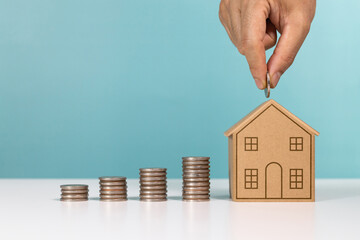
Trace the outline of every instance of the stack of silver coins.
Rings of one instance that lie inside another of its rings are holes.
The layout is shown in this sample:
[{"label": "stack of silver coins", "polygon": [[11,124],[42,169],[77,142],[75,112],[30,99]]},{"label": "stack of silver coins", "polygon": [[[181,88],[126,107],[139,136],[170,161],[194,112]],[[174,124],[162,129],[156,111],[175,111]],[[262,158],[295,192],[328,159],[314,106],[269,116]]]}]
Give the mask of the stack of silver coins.
[{"label": "stack of silver coins", "polygon": [[78,184],[70,184],[68,185],[62,185],[60,186],[61,190],[61,196],[60,200],[63,201],[87,201],[88,199],[88,185]]},{"label": "stack of silver coins", "polygon": [[183,171],[183,200],[188,201],[206,201],[210,200],[210,157],[182,157]]},{"label": "stack of silver coins", "polygon": [[140,200],[143,201],[166,201],[167,199],[167,179],[166,175],[167,173],[167,169],[165,168],[141,168],[140,171]]},{"label": "stack of silver coins", "polygon": [[126,201],[127,199],[127,184],[126,177],[114,176],[107,176],[103,177],[99,177],[100,183],[99,181],[100,187],[100,200],[103,201]]}]

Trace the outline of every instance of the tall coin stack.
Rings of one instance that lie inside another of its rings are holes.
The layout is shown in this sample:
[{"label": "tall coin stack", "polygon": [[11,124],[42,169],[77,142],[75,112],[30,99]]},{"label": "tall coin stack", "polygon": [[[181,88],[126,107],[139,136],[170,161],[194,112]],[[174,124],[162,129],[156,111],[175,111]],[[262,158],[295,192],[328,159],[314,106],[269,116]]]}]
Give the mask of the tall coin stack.
[{"label": "tall coin stack", "polygon": [[60,200],[63,201],[87,201],[88,199],[88,185],[78,184],[70,184],[68,185],[62,185],[60,186],[61,190],[61,196]]},{"label": "tall coin stack", "polygon": [[112,176],[111,177],[107,176],[105,177],[99,177],[100,183],[99,181],[100,187],[100,200],[103,201],[126,201],[127,199],[127,186],[126,177]]},{"label": "tall coin stack", "polygon": [[140,200],[143,201],[166,201],[167,199],[167,179],[166,175],[167,173],[167,169],[165,168],[141,168],[140,171]]},{"label": "tall coin stack", "polygon": [[210,157],[182,157],[183,171],[183,200],[188,201],[206,201],[210,200]]}]

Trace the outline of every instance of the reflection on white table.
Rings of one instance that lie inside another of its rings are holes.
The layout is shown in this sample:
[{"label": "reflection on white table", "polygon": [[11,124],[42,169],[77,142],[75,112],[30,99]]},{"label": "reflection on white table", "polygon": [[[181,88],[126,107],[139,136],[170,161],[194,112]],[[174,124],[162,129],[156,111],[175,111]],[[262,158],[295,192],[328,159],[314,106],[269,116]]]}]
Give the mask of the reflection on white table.
[{"label": "reflection on white table", "polygon": [[[44,179],[40,180],[16,179],[1,179],[0,184],[0,240],[17,239],[107,239],[166,239],[215,239],[219,240],[228,239],[327,239],[360,239],[360,180],[347,180],[337,179],[329,180],[321,179],[316,181],[316,203],[244,203],[232,202],[228,197],[228,181],[224,179],[216,179],[211,181],[211,202],[181,202],[181,180],[168,180],[168,190],[169,200],[165,202],[139,202],[138,197],[138,179],[128,180],[129,200],[125,202],[98,202],[98,181],[94,179]],[[89,184],[90,198],[87,202],[59,202],[60,190],[59,185],[68,183],[82,183]]]}]

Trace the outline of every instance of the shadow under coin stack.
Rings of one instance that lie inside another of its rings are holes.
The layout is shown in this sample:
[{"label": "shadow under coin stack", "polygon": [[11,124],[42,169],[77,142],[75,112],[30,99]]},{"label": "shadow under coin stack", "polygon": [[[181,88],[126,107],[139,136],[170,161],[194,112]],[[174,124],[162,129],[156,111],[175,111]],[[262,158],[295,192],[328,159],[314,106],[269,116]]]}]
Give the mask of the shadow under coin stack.
[{"label": "shadow under coin stack", "polygon": [[167,179],[166,174],[167,169],[165,168],[141,168],[140,171],[140,200],[143,201],[166,201],[167,199]]},{"label": "shadow under coin stack", "polygon": [[111,177],[105,176],[107,177],[99,177],[100,183],[99,181],[100,187],[100,200],[103,201],[126,201],[127,199],[127,186],[126,177],[111,176]]},{"label": "shadow under coin stack", "polygon": [[63,201],[87,201],[88,199],[88,185],[78,184],[70,184],[68,185],[62,185],[60,186],[61,190],[61,196],[60,200]]},{"label": "shadow under coin stack", "polygon": [[210,157],[182,157],[183,171],[183,200],[188,201],[209,201],[210,199]]}]

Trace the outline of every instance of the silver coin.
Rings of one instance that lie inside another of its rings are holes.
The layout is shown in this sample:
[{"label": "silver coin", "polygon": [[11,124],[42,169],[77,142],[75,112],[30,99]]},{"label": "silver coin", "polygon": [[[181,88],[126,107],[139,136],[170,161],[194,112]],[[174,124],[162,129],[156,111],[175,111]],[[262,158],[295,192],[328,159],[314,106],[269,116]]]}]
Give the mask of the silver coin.
[{"label": "silver coin", "polygon": [[107,195],[101,194],[99,195],[101,199],[123,199],[128,197],[125,195]]},{"label": "silver coin", "polygon": [[102,181],[126,181],[126,177],[118,176],[102,176],[104,177],[99,177],[99,180]]},{"label": "silver coin", "polygon": [[103,182],[101,181],[98,183],[102,186],[126,186],[126,182]]},{"label": "silver coin", "polygon": [[193,161],[191,162],[185,162],[181,163],[184,165],[182,166],[186,166],[201,165],[208,165],[211,163],[207,161]]},{"label": "silver coin", "polygon": [[140,201],[147,202],[158,202],[167,201],[167,199],[165,198],[162,198],[158,199],[140,199]]},{"label": "silver coin", "polygon": [[193,160],[197,161],[208,160],[211,158],[209,157],[198,157],[190,156],[188,157],[182,157],[182,160],[185,161],[195,161]]},{"label": "silver coin", "polygon": [[84,201],[88,201],[88,198],[74,199],[65,199],[61,198],[60,201],[69,202],[77,202]]},{"label": "silver coin", "polygon": [[183,187],[183,191],[195,191],[193,192],[200,191],[210,191],[210,187],[208,186],[206,187]]},{"label": "silver coin", "polygon": [[166,181],[157,182],[157,181],[144,182],[140,181],[140,185],[141,187],[144,186],[165,186],[166,188],[167,184]]},{"label": "silver coin", "polygon": [[127,191],[100,191],[99,190],[100,194],[109,195],[126,195],[127,193]]},{"label": "silver coin", "polygon": [[129,199],[125,198],[121,198],[107,199],[101,199],[100,197],[100,201],[107,202],[123,201],[127,201]]},{"label": "silver coin", "polygon": [[140,177],[164,177],[168,174],[165,172],[141,172],[139,173]]},{"label": "silver coin", "polygon": [[109,191],[115,191],[126,190],[127,188],[127,186],[100,186],[100,190]]},{"label": "silver coin", "polygon": [[83,189],[88,189],[88,185],[80,184],[68,184],[66,185],[61,185],[60,188],[64,190],[68,190]]},{"label": "silver coin", "polygon": [[210,165],[184,165],[186,166],[182,166],[183,170],[198,170],[196,169],[203,170],[208,169],[208,170],[210,169]]},{"label": "silver coin", "polygon": [[183,177],[183,181],[190,182],[206,182],[210,181],[210,178],[205,178],[207,177],[203,178],[187,178]]},{"label": "silver coin", "polygon": [[210,182],[191,182],[183,181],[183,187],[202,187],[207,186],[205,187],[210,187]]},{"label": "silver coin", "polygon": [[88,198],[88,194],[71,194],[73,195],[68,194],[66,195],[61,195],[61,198],[64,199],[77,199],[82,198],[80,199],[84,198]]},{"label": "silver coin", "polygon": [[183,197],[183,201],[186,202],[203,202],[210,201],[210,197],[209,199],[184,199]]},{"label": "silver coin", "polygon": [[267,71],[266,78],[266,87],[264,89],[265,97],[268,98],[270,97],[270,91],[271,87],[270,83],[271,85],[270,80],[270,76],[268,72]]},{"label": "silver coin", "polygon": [[199,195],[201,194],[197,195],[187,195],[183,194],[183,199],[207,199],[211,197],[209,196],[211,195],[207,194]]},{"label": "silver coin", "polygon": [[167,179],[166,177],[142,177],[141,175],[140,180],[141,181],[163,181]]},{"label": "silver coin", "polygon": [[88,190],[61,190],[61,193],[64,194],[85,194],[86,192],[86,194],[90,191]]},{"label": "silver coin", "polygon": [[201,194],[199,195],[206,194],[210,194],[210,191],[209,190],[203,191],[191,191],[183,190],[183,195],[196,195]]},{"label": "silver coin", "polygon": [[160,190],[154,191],[156,190],[146,191],[140,190],[140,195],[157,195],[166,194],[167,192],[167,190]]},{"label": "silver coin", "polygon": [[184,168],[183,170],[183,174],[192,173],[210,173],[210,169],[190,169]]},{"label": "silver coin", "polygon": [[141,194],[138,196],[143,199],[159,199],[166,198],[167,196],[167,194],[150,195],[145,195]]},{"label": "silver coin", "polygon": [[165,168],[140,168],[140,170],[139,168],[140,172],[165,172],[168,170]]},{"label": "silver coin", "polygon": [[141,185],[140,188],[142,190],[146,190],[144,191],[149,190],[158,190],[167,189],[167,186],[166,185],[162,185],[148,186]]},{"label": "silver coin", "polygon": [[210,174],[208,173],[184,173],[182,176],[185,178],[206,178],[210,176]]}]

